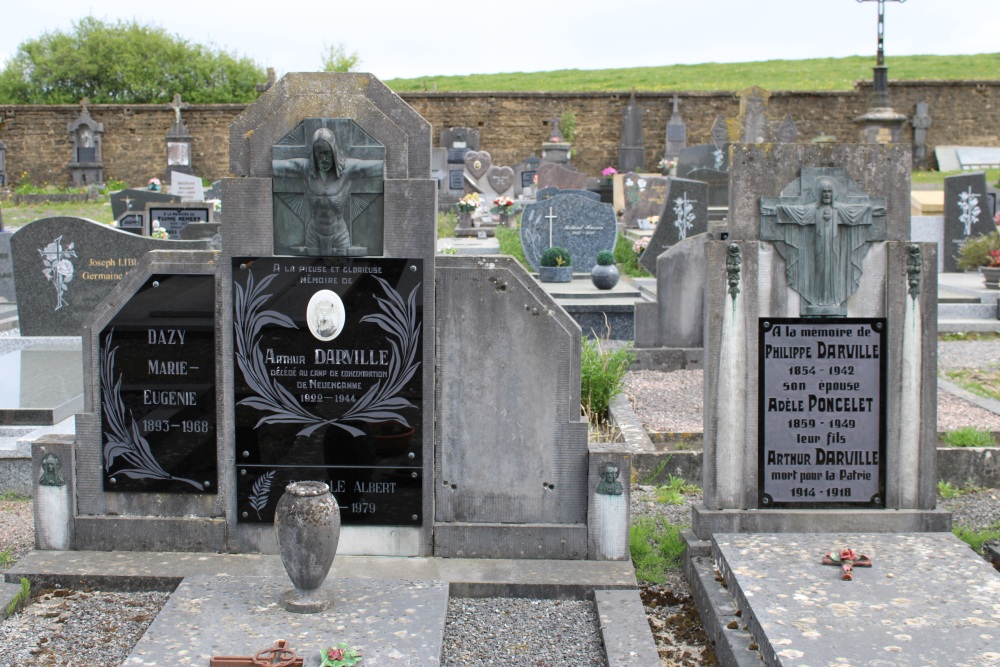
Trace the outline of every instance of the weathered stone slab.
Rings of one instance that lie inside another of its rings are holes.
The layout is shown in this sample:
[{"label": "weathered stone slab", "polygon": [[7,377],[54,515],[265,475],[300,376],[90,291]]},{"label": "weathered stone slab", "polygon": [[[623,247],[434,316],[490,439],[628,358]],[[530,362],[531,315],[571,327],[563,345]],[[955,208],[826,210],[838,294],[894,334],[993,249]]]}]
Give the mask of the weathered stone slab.
[{"label": "weathered stone slab", "polygon": [[202,250],[208,248],[208,242],[159,240],[139,236],[82,218],[54,217],[29,223],[16,232],[11,239],[15,283],[17,287],[21,335],[32,336],[59,336],[80,335],[80,326],[105,296],[109,294],[136,265],[143,255],[152,250]]},{"label": "weathered stone slab", "polygon": [[0,231],[0,303],[7,302],[13,303],[16,302],[13,272],[13,262],[11,252],[11,245],[10,240],[13,232],[5,231]]},{"label": "weathered stone slab", "polygon": [[[796,664],[826,664],[834,657],[846,664],[880,664],[945,666],[990,664],[998,659],[1000,575],[950,532],[941,533],[767,534],[744,535],[720,534],[713,537],[713,554],[767,665]],[[855,568],[853,581],[841,581],[841,567],[821,565],[821,559],[829,550],[851,548],[872,558],[872,568]]]},{"label": "weathered stone slab", "polygon": [[558,164],[552,163],[544,163],[539,166],[537,173],[538,178],[537,187],[541,188],[552,186],[563,189],[586,189],[597,184],[597,179],[568,169]]},{"label": "weathered stone slab", "polygon": [[526,206],[522,214],[520,234],[525,257],[533,269],[538,269],[542,255],[547,248],[554,246],[566,248],[571,255],[574,272],[589,272],[596,263],[596,254],[603,249],[613,250],[617,239],[617,223],[612,205],[573,194],[558,196]]}]

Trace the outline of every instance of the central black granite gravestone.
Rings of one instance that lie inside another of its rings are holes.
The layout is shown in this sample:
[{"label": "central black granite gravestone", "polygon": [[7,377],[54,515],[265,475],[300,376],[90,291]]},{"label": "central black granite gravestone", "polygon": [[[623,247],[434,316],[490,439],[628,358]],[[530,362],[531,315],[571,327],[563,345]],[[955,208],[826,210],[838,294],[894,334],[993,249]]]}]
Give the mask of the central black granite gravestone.
[{"label": "central black granite gravestone", "polygon": [[422,339],[422,260],[395,258],[267,258],[233,257],[234,380],[236,412],[237,509],[239,522],[272,523],[277,501],[288,482],[319,479],[328,483],[340,504],[342,523],[372,525],[420,525],[423,520],[422,495],[423,460]]},{"label": "central black granite gravestone", "polygon": [[957,265],[959,247],[969,238],[994,231],[996,228],[992,221],[991,207],[987,202],[987,190],[985,172],[974,172],[944,178],[944,244],[942,248],[944,272],[959,272]]},{"label": "central black granite gravestone", "polygon": [[704,182],[672,177],[669,180],[669,188],[660,210],[658,222],[646,250],[642,254],[639,261],[651,274],[657,275],[657,258],[668,249],[679,242],[707,231],[709,186]]},{"label": "central black granite gravestone", "polygon": [[103,444],[104,491],[135,491],[182,493],[217,493],[215,358],[215,278],[203,275],[154,275],[142,286],[103,329],[100,338],[100,378]]},{"label": "central black granite gravestone", "polygon": [[759,507],[885,507],[885,426],[886,328],[884,319],[830,318],[793,319],[773,318],[760,320],[759,366],[760,370],[759,427]]}]

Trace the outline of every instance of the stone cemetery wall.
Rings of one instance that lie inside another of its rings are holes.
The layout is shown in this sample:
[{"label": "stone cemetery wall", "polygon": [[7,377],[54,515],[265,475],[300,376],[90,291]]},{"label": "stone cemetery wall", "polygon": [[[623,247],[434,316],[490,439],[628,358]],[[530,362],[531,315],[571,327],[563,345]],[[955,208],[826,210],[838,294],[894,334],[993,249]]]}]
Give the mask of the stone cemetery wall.
[{"label": "stone cemetery wall", "polygon": [[[482,149],[490,152],[496,164],[516,164],[533,152],[539,155],[542,141],[547,136],[549,119],[566,111],[575,112],[577,123],[572,164],[582,172],[596,175],[604,167],[616,164],[621,128],[621,114],[628,101],[628,93],[476,92],[407,92],[400,96],[433,125],[432,136],[438,136],[442,128],[461,126],[479,129]],[[911,81],[890,83],[890,100],[897,111],[912,117],[917,102],[927,102],[934,125],[927,131],[929,155],[937,145],[1000,146],[1000,80],[970,81]],[[12,184],[17,185],[26,171],[32,183],[69,183],[70,139],[65,126],[79,115],[79,105],[0,105],[0,140],[7,144],[7,174]],[[91,105],[91,115],[105,126],[103,150],[106,177],[143,185],[151,176],[162,177],[165,154],[165,138],[174,114],[166,105]],[[775,119],[791,113],[803,143],[821,135],[834,135],[842,142],[858,142],[861,128],[852,121],[868,109],[871,81],[861,81],[851,91],[772,91],[767,112]],[[193,173],[216,181],[228,174],[228,125],[245,107],[241,105],[192,105],[183,116],[193,138]],[[733,91],[714,92],[678,92],[680,113],[686,124],[688,146],[709,142],[715,116],[734,117],[739,113],[739,100]],[[643,112],[643,134],[647,171],[653,170],[665,147],[665,127],[672,110],[672,92],[638,92],[635,99]],[[913,127],[908,123],[903,127],[902,142],[913,142]]]}]

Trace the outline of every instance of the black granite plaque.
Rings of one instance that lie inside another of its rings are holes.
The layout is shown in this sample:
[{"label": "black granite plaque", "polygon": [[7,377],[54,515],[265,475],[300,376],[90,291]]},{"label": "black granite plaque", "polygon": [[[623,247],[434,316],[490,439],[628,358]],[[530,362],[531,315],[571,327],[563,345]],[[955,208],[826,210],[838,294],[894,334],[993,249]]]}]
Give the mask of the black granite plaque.
[{"label": "black granite plaque", "polygon": [[759,338],[759,507],[885,507],[885,319],[841,318],[775,319],[760,319]]},{"label": "black granite plaque", "polygon": [[96,161],[96,147],[79,147],[77,150],[77,163],[91,163]]},{"label": "black granite plaque", "polygon": [[464,190],[464,172],[461,170],[451,170],[449,173],[449,189],[454,190]]},{"label": "black granite plaque", "polygon": [[461,147],[453,147],[447,149],[447,164],[464,164],[464,154],[471,149],[466,146]]},{"label": "black granite plaque", "polygon": [[521,174],[521,187],[524,188],[533,187],[535,183],[534,184],[534,179],[537,174],[537,171],[522,171]]},{"label": "black granite plaque", "polygon": [[144,218],[144,213],[128,213],[121,216],[117,221],[117,225],[119,229],[132,233],[142,235],[144,230],[143,224]]},{"label": "black granite plaque", "polygon": [[151,227],[154,221],[159,223],[159,227],[166,230],[171,240],[181,240],[181,232],[188,224],[209,222],[210,216],[210,210],[208,206],[198,207],[163,207],[150,205],[146,209]]},{"label": "black granite plaque", "polygon": [[202,275],[155,275],[138,291],[103,330],[100,337],[100,368],[104,486],[105,491],[217,493],[215,361],[215,277]]},{"label": "black granite plaque", "polygon": [[422,259],[323,257],[233,258],[234,382],[236,413],[237,516],[241,522],[272,523],[275,505],[290,480],[319,480],[328,482],[340,506],[343,524],[384,525],[421,525],[423,469],[422,356]]}]

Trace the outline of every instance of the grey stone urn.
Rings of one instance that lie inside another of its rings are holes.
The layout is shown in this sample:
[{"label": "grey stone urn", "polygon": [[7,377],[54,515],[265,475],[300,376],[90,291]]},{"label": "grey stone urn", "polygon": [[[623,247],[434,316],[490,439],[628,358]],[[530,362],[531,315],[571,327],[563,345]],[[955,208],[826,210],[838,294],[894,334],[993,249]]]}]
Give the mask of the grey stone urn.
[{"label": "grey stone urn", "polygon": [[985,286],[988,289],[1000,289],[1000,267],[980,267],[980,271],[984,278]]},{"label": "grey stone urn", "polygon": [[572,266],[565,265],[563,266],[539,266],[539,281],[544,282],[564,283],[572,281]]},{"label": "grey stone urn", "polygon": [[620,276],[618,269],[614,264],[606,265],[596,264],[591,271],[591,276],[592,282],[597,289],[604,290],[608,290],[613,288],[618,283]]},{"label": "grey stone urn", "polygon": [[275,512],[275,530],[281,560],[295,588],[282,594],[279,603],[288,611],[298,613],[314,613],[328,609],[333,601],[329,593],[321,588],[336,555],[341,527],[339,508],[326,483],[311,481],[290,483],[278,502]]}]

